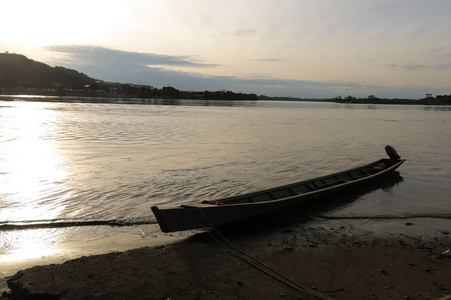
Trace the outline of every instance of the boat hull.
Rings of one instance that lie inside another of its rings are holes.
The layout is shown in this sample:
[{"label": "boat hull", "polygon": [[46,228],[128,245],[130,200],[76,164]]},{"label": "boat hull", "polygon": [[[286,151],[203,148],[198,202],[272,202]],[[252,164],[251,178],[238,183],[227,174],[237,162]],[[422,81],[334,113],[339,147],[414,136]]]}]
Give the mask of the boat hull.
[{"label": "boat hull", "polygon": [[[198,203],[193,203],[171,207],[161,207],[155,206],[151,208],[163,232],[169,232],[210,227],[228,224],[255,218],[291,208],[312,200],[324,197],[337,192],[383,178],[393,173],[405,160],[392,161],[387,159],[381,159],[365,166],[321,177],[263,191],[216,200],[212,203],[225,205],[217,205]],[[389,165],[380,170],[376,169],[382,164]]]}]

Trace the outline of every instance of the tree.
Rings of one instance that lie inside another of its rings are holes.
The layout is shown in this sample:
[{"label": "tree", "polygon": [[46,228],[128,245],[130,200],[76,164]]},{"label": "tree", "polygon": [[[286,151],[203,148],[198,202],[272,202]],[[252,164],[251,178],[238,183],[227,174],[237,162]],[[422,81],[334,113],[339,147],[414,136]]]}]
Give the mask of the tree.
[{"label": "tree", "polygon": [[19,82],[15,79],[9,78],[5,79],[0,81],[0,87],[3,88],[12,88],[17,87],[19,86]]},{"label": "tree", "polygon": [[163,97],[172,98],[178,98],[181,96],[181,92],[177,89],[171,86],[166,86],[168,87],[163,87],[161,91],[162,91],[162,95]]}]

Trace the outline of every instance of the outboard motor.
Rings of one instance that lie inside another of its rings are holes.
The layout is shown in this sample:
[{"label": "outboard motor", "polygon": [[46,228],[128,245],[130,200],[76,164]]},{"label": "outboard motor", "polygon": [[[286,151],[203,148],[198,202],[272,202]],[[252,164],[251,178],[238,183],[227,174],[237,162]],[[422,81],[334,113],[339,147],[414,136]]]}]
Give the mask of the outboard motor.
[{"label": "outboard motor", "polygon": [[385,148],[385,150],[387,154],[391,159],[392,161],[396,161],[400,160],[400,157],[397,152],[395,148],[389,145],[388,144]]}]

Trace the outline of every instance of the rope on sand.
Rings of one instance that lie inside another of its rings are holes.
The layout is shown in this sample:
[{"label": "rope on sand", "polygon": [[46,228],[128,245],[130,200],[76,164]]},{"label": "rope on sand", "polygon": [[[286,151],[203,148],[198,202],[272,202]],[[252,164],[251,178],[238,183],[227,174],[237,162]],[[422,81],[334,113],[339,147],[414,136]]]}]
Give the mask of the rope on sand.
[{"label": "rope on sand", "polygon": [[199,221],[190,211],[187,207],[186,209],[193,219],[201,226],[204,231],[224,248],[236,257],[242,260],[257,269],[271,277],[288,286],[296,290],[315,297],[318,299],[328,300],[332,300],[332,299],[305,287],[294,281],[273,268],[264,263],[255,257],[247,253],[239,248],[233,244],[219,232],[206,216],[202,209],[197,208],[201,213],[203,217],[210,227],[219,237],[214,236],[208,228],[202,225]]}]

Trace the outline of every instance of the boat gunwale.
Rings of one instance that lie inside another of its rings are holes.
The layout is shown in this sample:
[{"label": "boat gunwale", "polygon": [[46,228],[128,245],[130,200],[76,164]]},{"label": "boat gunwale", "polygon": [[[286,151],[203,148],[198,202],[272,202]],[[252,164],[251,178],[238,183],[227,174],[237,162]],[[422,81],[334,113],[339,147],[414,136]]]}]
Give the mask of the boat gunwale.
[{"label": "boat gunwale", "polygon": [[291,196],[278,198],[276,199],[261,201],[237,203],[227,203],[226,201],[263,194],[282,189],[291,187],[299,184],[307,184],[307,183],[343,174],[369,167],[388,159],[380,159],[373,162],[362,166],[331,174],[285,185],[268,189],[230,197],[218,199],[215,201],[226,202],[224,205],[220,205],[204,204],[200,202],[196,202],[184,204],[178,206],[166,207],[162,207],[163,210],[168,208],[171,209],[177,208],[186,209],[204,209],[223,208],[224,206],[231,207],[231,206],[258,205],[274,203],[304,197],[318,193],[341,188],[349,185],[353,185],[359,182],[373,179],[390,172],[400,166],[406,159],[401,159],[397,161],[392,165],[383,170],[373,174],[365,175],[359,178],[353,179],[349,179],[349,181],[334,185],[321,187],[316,190],[308,192],[296,194]]}]

